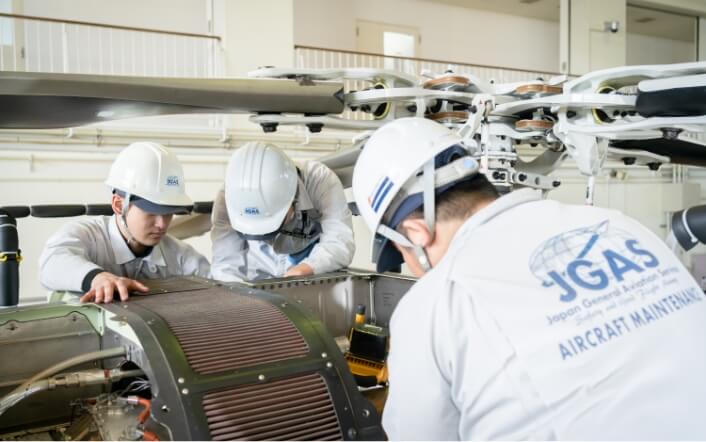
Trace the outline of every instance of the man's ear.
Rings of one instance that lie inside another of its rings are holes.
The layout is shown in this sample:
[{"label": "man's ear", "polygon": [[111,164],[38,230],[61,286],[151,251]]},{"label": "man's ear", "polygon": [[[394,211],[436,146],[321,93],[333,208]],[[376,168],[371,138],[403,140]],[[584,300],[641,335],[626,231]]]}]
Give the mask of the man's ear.
[{"label": "man's ear", "polygon": [[113,210],[116,215],[121,215],[122,213],[122,205],[123,199],[119,195],[115,194],[112,195],[111,205]]},{"label": "man's ear", "polygon": [[405,235],[413,244],[424,247],[430,246],[433,241],[433,235],[429,230],[424,219],[418,218],[414,218],[412,219],[406,219],[401,222],[400,226]]}]

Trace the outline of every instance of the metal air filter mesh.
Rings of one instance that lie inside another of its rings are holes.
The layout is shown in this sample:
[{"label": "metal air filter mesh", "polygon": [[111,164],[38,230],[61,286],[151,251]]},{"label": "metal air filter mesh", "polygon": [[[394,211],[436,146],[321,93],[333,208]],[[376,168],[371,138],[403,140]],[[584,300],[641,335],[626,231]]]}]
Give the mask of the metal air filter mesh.
[{"label": "metal air filter mesh", "polygon": [[296,376],[261,384],[250,384],[208,393],[203,397],[203,408],[206,416],[212,440],[342,440],[343,437],[328,388],[322,377],[315,373]]},{"label": "metal air filter mesh", "polygon": [[275,306],[263,300],[236,294],[222,288],[211,288],[194,292],[172,293],[166,297],[155,295],[133,298],[133,302],[151,310],[164,319],[180,344],[189,364],[194,371],[202,375],[222,372],[256,365],[307,356],[309,349],[307,343],[292,322]]}]

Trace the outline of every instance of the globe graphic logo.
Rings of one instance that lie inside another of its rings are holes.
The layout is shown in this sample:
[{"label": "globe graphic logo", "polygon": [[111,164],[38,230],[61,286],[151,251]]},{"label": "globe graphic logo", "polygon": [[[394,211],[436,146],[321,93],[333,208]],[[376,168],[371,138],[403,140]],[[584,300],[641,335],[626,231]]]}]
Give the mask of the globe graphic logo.
[{"label": "globe graphic logo", "polygon": [[553,237],[541,244],[532,254],[529,261],[529,269],[535,277],[540,280],[544,287],[549,287],[555,284],[553,279],[547,275],[553,271],[565,278],[568,265],[577,260],[584,260],[593,263],[590,271],[601,269],[611,281],[616,279],[609,269],[609,265],[603,255],[603,251],[610,250],[617,253],[633,262],[639,264],[651,258],[635,253],[626,246],[627,241],[633,240],[633,236],[626,231],[610,227],[609,221],[605,220],[597,224],[568,231]]}]

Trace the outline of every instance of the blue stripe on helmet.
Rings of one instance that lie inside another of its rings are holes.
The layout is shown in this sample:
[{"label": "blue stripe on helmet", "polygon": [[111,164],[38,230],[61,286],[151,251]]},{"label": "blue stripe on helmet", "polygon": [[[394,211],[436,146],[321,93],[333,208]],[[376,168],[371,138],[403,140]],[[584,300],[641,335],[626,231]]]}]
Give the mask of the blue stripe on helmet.
[{"label": "blue stripe on helmet", "polygon": [[386,175],[382,181],[377,188],[377,189],[374,194],[371,204],[373,207],[378,203],[378,199],[389,180],[389,179]]},{"label": "blue stripe on helmet", "polygon": [[387,185],[381,195],[376,204],[374,205],[373,209],[376,213],[378,210],[385,198],[388,193],[393,186],[393,182],[389,180],[389,181]]}]

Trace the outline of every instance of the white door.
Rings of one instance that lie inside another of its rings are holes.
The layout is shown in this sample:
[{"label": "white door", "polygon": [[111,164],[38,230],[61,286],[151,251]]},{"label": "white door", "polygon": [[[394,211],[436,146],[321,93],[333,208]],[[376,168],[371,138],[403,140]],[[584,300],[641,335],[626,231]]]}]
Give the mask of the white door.
[{"label": "white door", "polygon": [[[356,28],[356,47],[359,52],[384,55],[390,57],[404,57],[413,58],[418,57],[421,40],[418,28],[358,20]],[[397,58],[385,58],[384,60],[376,58],[374,67],[403,71],[407,71],[413,68],[408,60]]]},{"label": "white door", "polygon": [[418,28],[383,23],[358,20],[356,28],[356,43],[357,51],[362,52],[393,56],[410,57],[418,57],[421,40],[420,34]]}]

